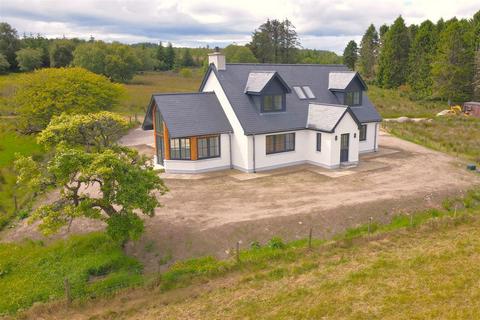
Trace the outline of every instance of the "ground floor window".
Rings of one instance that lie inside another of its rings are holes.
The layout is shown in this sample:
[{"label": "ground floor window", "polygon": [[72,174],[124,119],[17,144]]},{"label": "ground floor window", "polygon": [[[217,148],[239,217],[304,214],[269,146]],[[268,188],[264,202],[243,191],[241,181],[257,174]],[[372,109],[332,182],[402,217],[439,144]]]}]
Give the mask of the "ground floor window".
[{"label": "ground floor window", "polygon": [[188,138],[177,138],[175,139],[170,139],[170,159],[175,160],[191,160],[190,139]]},{"label": "ground floor window", "polygon": [[266,154],[269,154],[289,151],[293,151],[295,148],[295,133],[289,133],[285,134],[267,135],[266,138]]},{"label": "ground floor window", "polygon": [[220,157],[220,136],[216,135],[217,136],[202,137],[198,138],[198,159],[212,158],[216,157]]},{"label": "ground floor window", "polygon": [[322,135],[321,133],[317,133],[316,149],[317,151],[321,151],[321,145]]},{"label": "ground floor window", "polygon": [[361,125],[359,135],[359,139],[360,141],[364,141],[366,140],[367,132],[367,125]]}]

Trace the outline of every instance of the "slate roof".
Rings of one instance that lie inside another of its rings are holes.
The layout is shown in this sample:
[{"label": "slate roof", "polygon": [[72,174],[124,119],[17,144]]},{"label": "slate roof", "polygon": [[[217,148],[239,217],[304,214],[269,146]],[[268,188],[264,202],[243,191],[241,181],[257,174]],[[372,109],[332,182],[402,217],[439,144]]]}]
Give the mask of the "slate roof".
[{"label": "slate roof", "polygon": [[171,138],[177,138],[191,136],[234,132],[214,92],[198,92],[196,93],[155,94],[152,97],[143,126],[144,130],[154,129],[151,122],[152,116],[152,109],[155,104],[162,115],[168,129]]},{"label": "slate roof", "polygon": [[264,88],[271,80],[274,76],[276,72],[274,71],[271,71],[267,72],[253,72],[249,73],[246,86],[245,89],[245,93],[261,93]]},{"label": "slate roof", "polygon": [[[329,90],[329,74],[333,72],[348,72],[347,66],[341,65],[273,64],[234,64],[226,64],[226,69],[217,71],[215,67],[211,64],[200,88],[202,90],[209,72],[215,72],[220,83],[230,103],[246,134],[256,134],[305,129],[308,117],[309,103],[316,103],[338,105],[342,105],[343,101],[339,101],[333,92]],[[250,96],[244,93],[250,73],[269,71],[277,73],[291,89],[294,86],[309,86],[315,95],[315,99],[299,99],[295,93],[291,92],[286,94],[286,111],[276,113],[262,114],[254,104]],[[380,116],[366,95],[364,93],[361,106],[351,107],[352,112],[361,123],[382,121]]]},{"label": "slate roof", "polygon": [[[340,121],[346,113],[352,114],[348,106],[336,105],[314,104],[309,104],[308,115],[306,127],[310,129],[322,131],[327,132],[333,132]],[[352,117],[360,126],[360,124],[354,115]]]}]

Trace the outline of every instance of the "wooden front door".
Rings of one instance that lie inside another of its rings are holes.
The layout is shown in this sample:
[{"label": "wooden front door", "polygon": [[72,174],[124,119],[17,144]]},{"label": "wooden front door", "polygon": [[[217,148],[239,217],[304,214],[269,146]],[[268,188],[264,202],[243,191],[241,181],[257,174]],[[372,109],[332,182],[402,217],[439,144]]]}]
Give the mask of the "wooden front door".
[{"label": "wooden front door", "polygon": [[341,139],[340,156],[340,162],[348,162],[349,156],[349,134],[347,133],[341,135]]}]

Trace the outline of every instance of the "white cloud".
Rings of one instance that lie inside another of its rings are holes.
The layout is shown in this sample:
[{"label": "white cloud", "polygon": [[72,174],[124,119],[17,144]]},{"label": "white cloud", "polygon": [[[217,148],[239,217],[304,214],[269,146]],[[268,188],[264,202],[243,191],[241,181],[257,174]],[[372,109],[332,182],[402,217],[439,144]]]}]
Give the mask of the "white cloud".
[{"label": "white cloud", "polygon": [[200,0],[177,1],[171,0],[105,0],[101,1],[87,0],[68,1],[56,0],[0,0],[1,20],[9,23],[21,33],[40,33],[49,37],[72,37],[87,38],[91,36],[108,41],[120,41],[129,43],[143,41],[170,41],[179,46],[222,45],[234,42],[242,44],[249,41],[251,32],[268,18],[290,19],[297,28],[303,47],[332,50],[341,53],[347,42],[353,39],[357,41],[371,22],[378,26],[384,23],[391,23],[401,13],[408,24],[421,22],[426,19],[436,21],[440,18],[448,19],[454,16],[461,18],[472,16],[478,8],[478,0],[439,1],[435,0],[365,0],[361,1],[349,0],[269,0],[265,1],[251,0],[216,2]]}]

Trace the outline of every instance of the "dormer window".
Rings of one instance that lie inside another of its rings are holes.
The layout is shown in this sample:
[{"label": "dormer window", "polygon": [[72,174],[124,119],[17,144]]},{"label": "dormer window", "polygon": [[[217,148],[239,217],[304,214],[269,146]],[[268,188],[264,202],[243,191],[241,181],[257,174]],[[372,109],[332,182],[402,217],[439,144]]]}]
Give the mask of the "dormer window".
[{"label": "dormer window", "polygon": [[344,104],[350,106],[361,105],[361,91],[348,91],[350,92],[345,92],[345,99]]},{"label": "dormer window", "polygon": [[284,95],[282,94],[277,94],[273,95],[266,95],[262,96],[262,105],[261,112],[278,112],[283,111],[285,110]]}]

